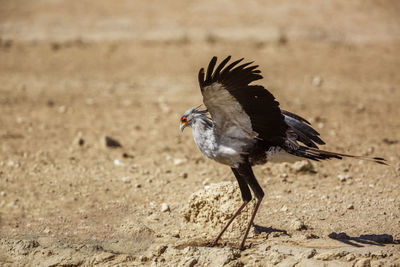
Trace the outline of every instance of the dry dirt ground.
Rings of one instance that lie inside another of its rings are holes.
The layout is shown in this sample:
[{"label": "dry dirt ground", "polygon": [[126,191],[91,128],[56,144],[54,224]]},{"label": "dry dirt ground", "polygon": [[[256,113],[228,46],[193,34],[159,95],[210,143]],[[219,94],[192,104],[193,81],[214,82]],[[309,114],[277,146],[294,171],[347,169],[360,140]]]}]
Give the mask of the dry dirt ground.
[{"label": "dry dirt ground", "polygon": [[[46,1],[1,1],[0,13],[0,263],[6,266],[146,265],[161,266],[264,266],[278,264],[285,266],[400,266],[400,16],[399,1],[325,1],[247,1],[156,1]],[[179,132],[179,117],[187,109],[202,102],[196,79],[199,68],[205,66],[213,55],[224,57],[228,54],[256,61],[265,76],[260,82],[278,98],[283,108],[299,114],[310,120],[328,144],[323,149],[369,156],[384,156],[391,166],[383,166],[364,161],[352,160],[258,166],[255,173],[266,194],[244,251],[237,250],[241,232],[251,210],[246,210],[224,237],[219,247],[211,248],[206,246],[229,218],[229,214],[240,205],[240,196],[230,169],[204,158],[194,144],[190,130]],[[115,138],[123,146],[114,148],[105,145],[105,136]]]}]

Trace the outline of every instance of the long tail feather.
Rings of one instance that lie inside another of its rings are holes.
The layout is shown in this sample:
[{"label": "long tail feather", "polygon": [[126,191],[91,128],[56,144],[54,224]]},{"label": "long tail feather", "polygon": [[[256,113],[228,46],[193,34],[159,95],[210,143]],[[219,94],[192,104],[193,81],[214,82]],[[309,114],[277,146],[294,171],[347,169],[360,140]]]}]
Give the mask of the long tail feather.
[{"label": "long tail feather", "polygon": [[379,157],[374,157],[372,158],[363,156],[353,155],[341,153],[322,150],[310,147],[301,146],[299,150],[298,149],[298,154],[299,154],[304,157],[317,160],[334,158],[341,159],[345,157],[353,158],[362,160],[371,161],[380,164],[384,165],[388,165],[386,159]]}]

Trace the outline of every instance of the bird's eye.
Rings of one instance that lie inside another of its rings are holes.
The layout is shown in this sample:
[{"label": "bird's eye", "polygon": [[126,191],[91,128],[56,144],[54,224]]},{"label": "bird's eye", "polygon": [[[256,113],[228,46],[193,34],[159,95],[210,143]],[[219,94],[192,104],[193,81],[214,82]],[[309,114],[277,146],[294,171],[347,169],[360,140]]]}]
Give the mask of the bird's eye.
[{"label": "bird's eye", "polygon": [[181,118],[181,122],[186,123],[187,121],[187,117],[186,116]]}]

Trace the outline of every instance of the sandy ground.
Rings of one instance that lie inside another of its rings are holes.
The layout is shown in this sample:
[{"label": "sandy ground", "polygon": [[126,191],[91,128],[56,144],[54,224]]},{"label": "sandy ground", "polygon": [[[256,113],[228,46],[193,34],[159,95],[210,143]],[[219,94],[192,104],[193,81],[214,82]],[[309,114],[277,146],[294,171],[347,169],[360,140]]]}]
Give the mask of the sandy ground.
[{"label": "sandy ground", "polygon": [[[332,1],[328,5],[316,0],[294,4],[290,1],[250,1],[245,5],[229,1],[134,1],[122,1],[114,6],[105,1],[43,1],[2,1],[0,12],[0,262],[6,266],[148,265],[159,266],[263,266],[277,264],[284,266],[400,266],[400,53],[400,25],[398,1]],[[195,146],[190,131],[179,132],[179,118],[185,110],[202,102],[197,83],[197,72],[213,55],[243,57],[259,64],[265,78],[259,82],[274,94],[283,108],[299,114],[310,120],[328,144],[323,149],[369,156],[386,157],[390,167],[357,160],[330,161],[321,163],[269,164],[255,168],[255,173],[266,194],[244,251],[237,250],[241,234],[252,207],[243,214],[224,237],[219,247],[210,248],[205,245],[213,239],[241,202],[234,178],[229,168],[204,158]],[[105,145],[106,135],[118,140],[123,147],[110,148]]]}]

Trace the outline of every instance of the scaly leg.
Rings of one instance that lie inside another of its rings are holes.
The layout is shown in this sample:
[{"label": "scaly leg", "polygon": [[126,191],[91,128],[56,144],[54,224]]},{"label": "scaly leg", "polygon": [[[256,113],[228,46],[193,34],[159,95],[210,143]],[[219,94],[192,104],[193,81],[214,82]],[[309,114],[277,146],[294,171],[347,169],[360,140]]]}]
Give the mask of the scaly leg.
[{"label": "scaly leg", "polygon": [[261,197],[257,202],[255,208],[253,212],[247,228],[242,241],[239,248],[240,250],[244,250],[244,245],[246,240],[251,227],[253,224],[254,219],[261,203],[262,199]]},{"label": "scaly leg", "polygon": [[246,182],[243,177],[239,174],[237,169],[233,168],[232,169],[232,170],[238,182],[242,197],[244,203],[240,206],[238,210],[234,213],[229,221],[211,245],[211,246],[215,246],[223,234],[227,229],[235,218],[239,215],[244,208],[250,201],[252,198],[250,190]]}]

